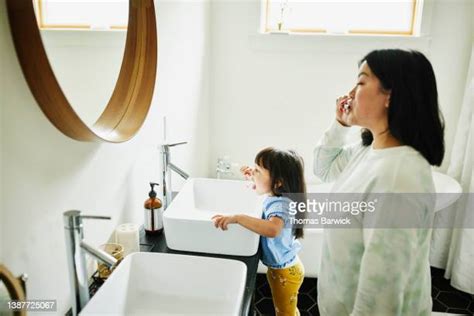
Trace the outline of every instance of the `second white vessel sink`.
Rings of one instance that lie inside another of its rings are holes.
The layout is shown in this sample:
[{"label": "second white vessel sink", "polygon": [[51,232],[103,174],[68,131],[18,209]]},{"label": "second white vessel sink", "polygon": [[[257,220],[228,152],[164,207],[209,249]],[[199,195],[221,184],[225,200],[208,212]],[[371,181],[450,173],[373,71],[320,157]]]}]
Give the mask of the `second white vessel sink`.
[{"label": "second white vessel sink", "polygon": [[159,253],[134,253],[126,257],[81,312],[80,316],[91,315],[240,315],[245,287],[247,268],[245,264],[240,261],[216,258]]},{"label": "second white vessel sink", "polygon": [[259,197],[251,187],[249,182],[243,181],[200,178],[193,178],[188,180],[163,215],[165,233],[168,247],[175,250],[241,256],[252,256],[257,252],[259,243],[259,235],[252,232],[236,224],[229,225],[227,232],[215,228],[211,217],[217,214],[227,215],[236,214],[246,214],[254,217],[261,218],[262,212],[262,201],[263,197]]}]

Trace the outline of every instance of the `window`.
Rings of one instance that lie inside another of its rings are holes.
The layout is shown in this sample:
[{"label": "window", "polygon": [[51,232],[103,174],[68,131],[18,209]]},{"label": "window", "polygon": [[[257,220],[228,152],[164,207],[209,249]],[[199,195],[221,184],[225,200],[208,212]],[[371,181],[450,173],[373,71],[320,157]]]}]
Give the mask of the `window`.
[{"label": "window", "polygon": [[128,0],[35,0],[35,10],[37,17],[38,23],[41,29],[55,28],[70,29],[126,29],[128,24]]},{"label": "window", "polygon": [[420,24],[422,0],[263,0],[262,29],[263,33],[277,32],[344,34],[375,34],[398,35],[418,35]]}]

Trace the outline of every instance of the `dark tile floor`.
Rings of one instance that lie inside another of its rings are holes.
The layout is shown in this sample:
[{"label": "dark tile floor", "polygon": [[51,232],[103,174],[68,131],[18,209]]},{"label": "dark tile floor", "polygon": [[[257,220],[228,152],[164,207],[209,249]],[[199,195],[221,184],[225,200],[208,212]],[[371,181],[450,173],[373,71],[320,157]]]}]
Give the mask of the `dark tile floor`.
[{"label": "dark tile floor", "polygon": [[[455,314],[474,315],[474,296],[460,291],[454,288],[449,284],[449,280],[444,279],[444,270],[431,268],[432,280],[433,311],[442,312],[447,312]],[[301,315],[319,315],[317,300],[317,279],[313,278],[305,278],[298,297],[298,305]],[[257,315],[275,315],[271,296],[271,292],[264,274],[258,274],[257,278],[255,296],[255,310]]]}]

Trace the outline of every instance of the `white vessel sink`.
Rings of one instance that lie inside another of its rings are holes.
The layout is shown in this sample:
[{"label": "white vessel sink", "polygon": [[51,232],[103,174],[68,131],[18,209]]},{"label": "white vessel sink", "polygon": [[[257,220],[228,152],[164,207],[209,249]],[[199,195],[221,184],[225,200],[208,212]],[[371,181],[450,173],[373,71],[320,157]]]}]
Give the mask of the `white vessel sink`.
[{"label": "white vessel sink", "polygon": [[243,262],[225,259],[182,255],[158,253],[134,253],[126,257],[81,312],[80,315],[216,315],[239,315],[242,305],[247,269]]},{"label": "white vessel sink", "polygon": [[245,214],[259,218],[262,214],[262,201],[263,197],[259,197],[246,181],[199,178],[194,178],[188,180],[163,215],[164,226],[168,248],[176,250],[207,253],[244,256],[251,256],[257,253],[260,236],[238,225],[229,225],[227,232],[215,228],[211,217],[217,214],[229,215],[234,214]]},{"label": "white vessel sink", "polygon": [[442,193],[436,195],[435,211],[441,210],[449,206],[455,202],[460,197],[462,193],[462,189],[459,183],[453,178],[445,174],[439,172],[433,171],[433,179],[435,186],[436,193]]}]

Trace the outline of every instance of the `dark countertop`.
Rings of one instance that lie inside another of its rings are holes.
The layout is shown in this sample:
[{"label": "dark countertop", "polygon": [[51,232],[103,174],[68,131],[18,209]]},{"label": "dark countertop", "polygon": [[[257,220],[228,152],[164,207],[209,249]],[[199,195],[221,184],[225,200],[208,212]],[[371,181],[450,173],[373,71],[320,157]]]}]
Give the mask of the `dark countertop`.
[{"label": "dark countertop", "polygon": [[246,284],[243,301],[242,312],[241,316],[254,315],[253,304],[253,295],[256,284],[256,279],[260,250],[253,256],[248,257],[212,254],[181,251],[173,250],[167,247],[165,233],[154,235],[146,234],[142,226],[140,233],[140,237],[141,251],[162,253],[179,254],[187,255],[211,257],[229,259],[237,260],[246,264],[247,268]]}]

